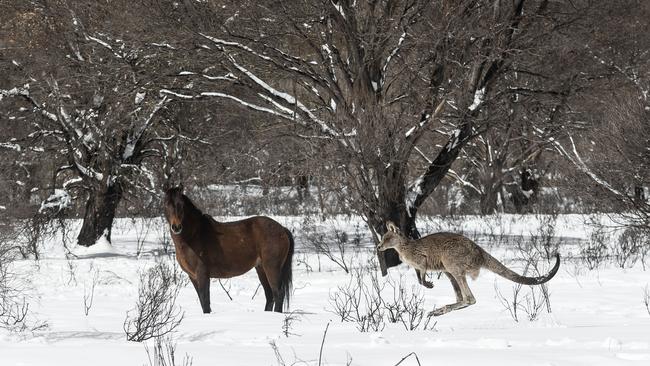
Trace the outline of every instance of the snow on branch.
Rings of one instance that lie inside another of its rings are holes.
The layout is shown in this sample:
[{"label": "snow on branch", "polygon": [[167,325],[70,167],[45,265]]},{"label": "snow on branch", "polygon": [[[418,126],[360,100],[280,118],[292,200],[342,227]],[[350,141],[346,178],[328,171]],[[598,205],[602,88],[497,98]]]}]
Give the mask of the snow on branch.
[{"label": "snow on branch", "polygon": [[231,57],[229,56],[231,64],[256,84],[273,96],[291,105],[295,106],[309,118],[313,122],[319,126],[322,132],[332,136],[337,137],[338,133],[336,132],[323,121],[320,119],[309,109],[301,102],[289,94],[278,90],[271,86],[244,67],[240,65]]},{"label": "snow on branch", "polygon": [[334,8],[343,18],[344,19],[346,19],[346,15],[345,15],[343,7],[341,3],[339,2],[335,2],[334,0],[330,0],[331,4]]},{"label": "snow on branch", "polygon": [[59,189],[55,189],[55,192],[42,202],[38,212],[41,213],[51,210],[58,212],[62,210],[71,206],[72,200],[70,196],[67,191]]},{"label": "snow on branch", "polygon": [[75,163],[75,168],[83,175],[101,182],[104,178],[103,174],[92,169],[93,168],[88,168],[79,163],[75,158],[74,165]]},{"label": "snow on branch", "polygon": [[480,194],[482,193],[481,189],[480,189],[470,182],[466,180],[458,174],[458,173],[451,169],[449,169],[447,173],[448,176],[458,181],[460,184],[473,190],[477,193]]},{"label": "snow on branch", "polygon": [[484,100],[485,94],[485,87],[482,88],[475,91],[473,103],[467,108],[471,111],[473,111],[480,107]]},{"label": "snow on branch", "polygon": [[216,97],[228,99],[232,100],[240,104],[245,107],[258,111],[268,113],[283,118],[290,120],[294,120],[293,116],[271,109],[247,102],[241,99],[231,95],[223,93],[215,92],[203,92],[196,95],[178,93],[167,89],[161,89],[160,93],[174,96],[175,97],[188,100],[193,99],[200,99],[204,97]]},{"label": "snow on branch", "polygon": [[9,142],[0,142],[0,148],[8,149],[10,150],[14,150],[18,152],[21,152],[22,150],[21,146],[17,144]]},{"label": "snow on branch", "polygon": [[409,216],[415,207],[415,203],[419,196],[423,193],[421,188],[424,181],[424,177],[425,176],[421,175],[408,185],[405,200],[408,215],[409,213]]},{"label": "snow on branch", "polygon": [[[230,47],[238,49],[272,64],[286,71],[298,74],[307,78],[315,83],[325,87],[329,87],[329,82],[313,72],[312,65],[319,64],[314,61],[308,61],[304,59],[287,53],[273,46],[260,42],[260,46],[267,50],[272,51],[276,56],[275,58],[256,51],[250,47],[238,42],[228,41],[204,34],[200,33],[201,36],[212,42],[221,48]],[[229,55],[230,62],[234,62],[234,59]]]},{"label": "snow on branch", "polygon": [[198,33],[203,37],[218,45],[223,46],[228,46],[237,48],[243,50],[264,60],[272,62],[273,60],[271,57],[261,54],[255,51],[249,47],[237,42],[227,41],[213,37],[203,33]]},{"label": "snow on branch", "polygon": [[329,70],[330,76],[334,82],[338,82],[337,81],[334,65],[334,60],[333,56],[332,51],[328,44],[324,44],[320,47],[326,52],[327,58],[329,62]]},{"label": "snow on branch", "polygon": [[582,159],[578,152],[573,139],[572,136],[568,136],[572,146],[573,156],[564,148],[560,142],[555,139],[551,137],[550,140],[555,147],[557,151],[568,159],[575,166],[581,171],[591,178],[595,182],[617,196],[625,196],[623,193],[612,187],[610,183],[600,177],[590,169]]},{"label": "snow on branch", "polygon": [[177,75],[180,76],[191,76],[196,75],[212,81],[219,80],[230,81],[234,81],[238,80],[236,76],[231,73],[229,73],[223,76],[213,76],[201,73],[198,73],[190,71],[182,71]]},{"label": "snow on branch", "polygon": [[145,131],[151,126],[154,116],[162,107],[168,100],[168,96],[164,96],[154,107],[151,112],[148,116],[146,120],[127,138],[127,143],[123,152],[122,157],[123,161],[128,160],[133,154],[138,143],[142,137]]},{"label": "snow on branch", "polygon": [[385,77],[386,71],[391,61],[398,53],[403,43],[406,38],[407,33],[404,31],[400,37],[396,46],[387,57],[382,69],[382,76],[381,80],[382,88],[385,81]]},{"label": "snow on branch", "polygon": [[20,87],[15,87],[9,90],[4,90],[0,89],[0,101],[5,97],[22,97],[34,106],[35,110],[41,113],[45,117],[51,121],[58,122],[57,115],[48,111],[44,108],[31,97],[29,90],[29,84],[25,84],[24,86]]},{"label": "snow on branch", "polygon": [[123,59],[123,55],[122,55],[115,51],[111,45],[104,41],[96,37],[91,36],[86,34],[85,37],[89,40],[91,40],[99,44],[107,49],[112,53],[118,58]]},{"label": "snow on branch", "polygon": [[428,113],[424,113],[419,123],[406,131],[405,136],[407,138],[412,138],[415,140],[420,136],[423,129],[429,122],[437,117],[441,112],[445,103],[444,98],[438,105],[432,114]]}]

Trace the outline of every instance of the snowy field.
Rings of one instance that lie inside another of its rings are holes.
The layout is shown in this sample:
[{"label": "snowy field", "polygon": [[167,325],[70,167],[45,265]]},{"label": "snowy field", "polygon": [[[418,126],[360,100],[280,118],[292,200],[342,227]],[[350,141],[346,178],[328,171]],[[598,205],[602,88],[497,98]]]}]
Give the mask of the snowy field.
[{"label": "snowy field", "polygon": [[[549,282],[551,312],[542,309],[535,321],[530,321],[522,309],[516,322],[498,298],[496,288],[507,298],[511,296],[514,284],[487,271],[469,284],[477,300],[477,305],[429,320],[426,329],[406,330],[404,324],[387,322],[380,331],[359,332],[356,322],[341,322],[330,299],[350,282],[350,275],[324,256],[315,253],[309,244],[312,240],[336,241],[334,232],[345,233],[350,247],[344,256],[353,269],[367,267],[371,257],[370,239],[363,223],[356,218],[342,217],[324,223],[315,218],[275,217],[293,231],[297,242],[297,252],[294,257],[294,292],[289,315],[263,312],[263,294],[254,271],[221,283],[214,279],[211,288],[212,314],[203,315],[191,284],[181,290],[177,301],[186,315],[173,336],[179,366],[185,353],[192,357],[193,365],[397,365],[646,365],[650,365],[650,315],[644,304],[644,289],[650,282],[650,271],[644,271],[640,262],[631,268],[622,269],[610,261],[591,271],[570,257],[576,255],[578,246],[590,238],[591,232],[582,216],[566,215],[558,218],[554,234],[559,239],[563,261],[557,276]],[[46,329],[22,333],[12,333],[0,329],[0,366],[27,365],[149,365],[143,343],[127,342],[123,328],[126,313],[134,307],[138,292],[139,274],[159,261],[170,261],[160,242],[167,240],[163,222],[121,219],[113,234],[113,246],[99,245],[95,248],[70,248],[76,257],[68,260],[60,242],[56,240],[46,243],[41,261],[16,261],[14,271],[31,279],[30,304],[36,318],[49,324]],[[536,235],[543,220],[530,216],[506,216],[496,218],[460,218],[452,222],[428,219],[418,225],[423,233],[446,228],[474,237],[488,251],[518,272],[524,270],[512,243],[505,239],[520,235]],[[404,265],[391,269],[388,277],[378,277],[380,281],[401,282],[405,290],[423,295],[425,311],[456,301],[453,291],[446,277],[429,276],[436,286],[432,289],[419,288],[413,270]],[[96,283],[92,305],[86,314],[83,297],[90,294],[94,278]],[[529,294],[530,288],[524,287],[521,294]]]}]

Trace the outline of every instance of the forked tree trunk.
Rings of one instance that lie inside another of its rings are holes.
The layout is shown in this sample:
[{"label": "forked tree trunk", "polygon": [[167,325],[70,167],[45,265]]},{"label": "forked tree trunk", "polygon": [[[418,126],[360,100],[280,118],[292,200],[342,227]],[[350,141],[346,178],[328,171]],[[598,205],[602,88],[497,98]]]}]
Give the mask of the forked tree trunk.
[{"label": "forked tree trunk", "polygon": [[500,194],[502,190],[502,183],[498,181],[492,181],[484,186],[485,191],[480,197],[480,204],[479,202],[480,213],[483,215],[489,215],[497,212],[498,208],[498,199]]},{"label": "forked tree trunk", "polygon": [[[403,229],[405,220],[408,216],[405,200],[405,178],[404,165],[398,164],[391,164],[389,168],[385,169],[383,173],[377,176],[378,186],[379,207],[376,208],[377,215],[373,216],[372,225],[376,234],[383,235],[386,231],[386,222],[391,221]],[[396,251],[391,248],[383,252],[377,254],[383,274],[385,268],[392,267],[402,263]]]},{"label": "forked tree trunk", "polygon": [[[381,196],[381,183],[380,187],[380,202],[383,202],[382,208],[378,210],[379,216],[375,221],[382,221],[378,223],[372,223],[378,233],[385,233],[386,229],[384,225],[387,220],[393,221],[410,239],[420,239],[420,234],[416,226],[416,220],[418,209],[431,194],[446,175],[452,164],[457,158],[460,152],[471,136],[472,126],[471,119],[467,119],[461,126],[457,136],[448,141],[423,175],[422,180],[416,189],[419,192],[409,208],[406,203],[406,163],[393,170],[398,176],[385,180],[386,192],[396,192],[391,196],[393,200]],[[388,250],[378,254],[381,272],[385,277],[388,269],[401,263],[396,251]],[[392,176],[388,174],[383,178]],[[377,177],[380,181],[383,177]]]},{"label": "forked tree trunk", "polygon": [[110,241],[111,231],[116,211],[122,197],[123,192],[120,183],[110,185],[102,190],[90,192],[85,209],[82,227],[77,239],[79,245],[88,247],[94,245],[101,236],[106,232],[106,238]]}]

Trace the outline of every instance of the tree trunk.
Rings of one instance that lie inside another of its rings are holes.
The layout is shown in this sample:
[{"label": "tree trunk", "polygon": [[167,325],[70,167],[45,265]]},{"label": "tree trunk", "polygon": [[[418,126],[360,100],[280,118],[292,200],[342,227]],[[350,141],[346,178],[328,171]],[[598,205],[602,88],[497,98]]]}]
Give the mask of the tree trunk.
[{"label": "tree trunk", "polygon": [[[382,235],[386,232],[386,222],[391,221],[397,225],[400,229],[410,237],[416,239],[420,236],[412,237],[411,232],[415,226],[415,218],[409,216],[406,206],[405,193],[405,168],[406,164],[391,164],[389,168],[384,169],[381,174],[377,176],[379,193],[378,207],[374,209],[378,214],[373,216],[371,224],[377,234]],[[402,263],[397,252],[391,248],[385,251],[378,253],[378,257],[382,274],[386,276],[388,268],[396,266]]]},{"label": "tree trunk", "polygon": [[498,196],[501,191],[501,184],[495,182],[491,182],[485,185],[485,192],[481,195],[479,207],[480,207],[480,213],[483,215],[489,215],[497,212],[498,206],[497,208]]},{"label": "tree trunk", "polygon": [[83,224],[77,239],[79,245],[88,247],[94,245],[101,236],[106,232],[106,238],[110,241],[111,231],[117,207],[122,197],[122,189],[120,183],[116,183],[107,186],[104,190],[96,191],[92,191],[89,195],[84,214]]}]

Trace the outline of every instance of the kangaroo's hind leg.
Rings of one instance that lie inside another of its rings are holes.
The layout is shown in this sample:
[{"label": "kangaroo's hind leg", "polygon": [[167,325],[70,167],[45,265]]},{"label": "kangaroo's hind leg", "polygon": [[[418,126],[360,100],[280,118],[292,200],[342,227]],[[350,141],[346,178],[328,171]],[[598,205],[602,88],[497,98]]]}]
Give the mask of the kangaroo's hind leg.
[{"label": "kangaroo's hind leg", "polygon": [[451,274],[447,272],[443,272],[449,279],[451,283],[455,293],[457,302],[461,302],[463,300],[463,296],[461,291],[460,286],[456,280]]},{"label": "kangaroo's hind leg", "polygon": [[[459,286],[462,298],[455,303],[443,306],[439,308],[435,309],[429,313],[429,316],[439,316],[447,313],[451,311],[461,309],[473,304],[476,302],[474,297],[467,283],[466,278],[464,274],[454,273],[449,273],[449,276],[453,278],[457,283],[458,287]],[[452,281],[452,286],[454,285],[454,281]],[[458,293],[457,296],[458,299]]]}]

